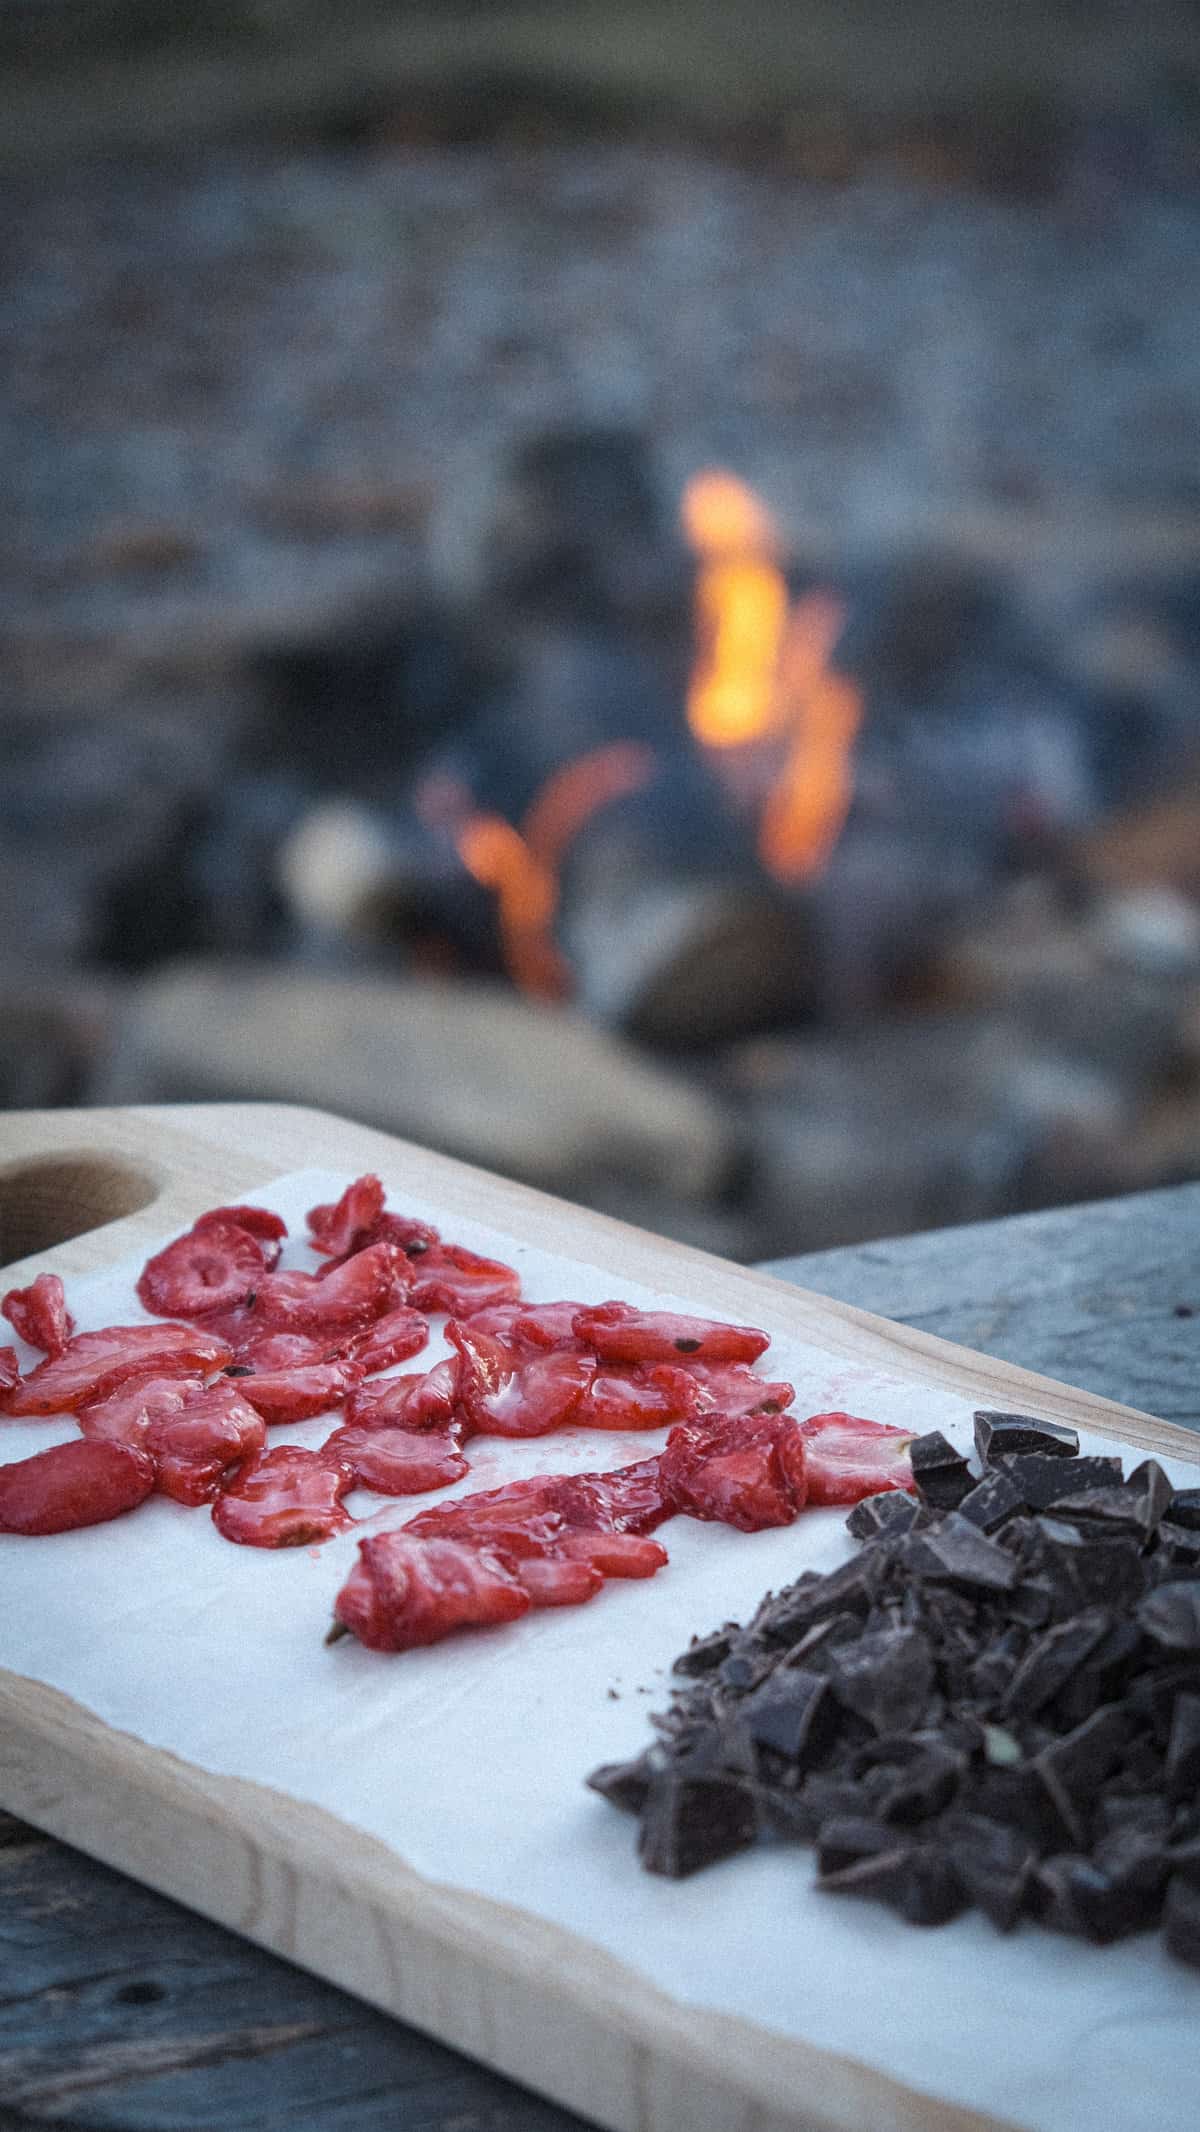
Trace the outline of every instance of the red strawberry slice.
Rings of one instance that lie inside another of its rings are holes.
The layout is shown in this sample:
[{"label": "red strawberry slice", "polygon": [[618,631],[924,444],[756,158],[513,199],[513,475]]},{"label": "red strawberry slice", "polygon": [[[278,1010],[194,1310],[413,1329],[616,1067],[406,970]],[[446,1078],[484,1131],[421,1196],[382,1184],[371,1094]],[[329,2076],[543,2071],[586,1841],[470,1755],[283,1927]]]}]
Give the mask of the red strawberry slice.
[{"label": "red strawberry slice", "polygon": [[398,1651],[431,1644],[460,1628],[493,1626],[514,1620],[530,1610],[531,1599],[512,1570],[488,1548],[476,1548],[443,1538],[422,1539],[404,1530],[367,1537],[359,1543],[360,1560],[335,1600],[335,1620],[370,1648],[383,1651]]},{"label": "red strawberry slice", "polygon": [[351,1466],[358,1484],[383,1495],[417,1494],[448,1485],[466,1475],[468,1463],[449,1432],[433,1431],[417,1433],[397,1427],[344,1426],[333,1432],[322,1449],[337,1461]]},{"label": "red strawberry slice", "polygon": [[574,1332],[604,1360],[630,1363],[674,1363],[694,1357],[697,1362],[753,1362],[768,1348],[769,1336],[756,1328],[722,1323],[677,1313],[645,1311],[616,1300],[576,1312]]},{"label": "red strawberry slice", "polygon": [[410,1276],[408,1261],[395,1245],[383,1243],[370,1246],[320,1274],[290,1272],[269,1274],[258,1283],[253,1310],[263,1328],[320,1335],[347,1334],[364,1328],[407,1299]]},{"label": "red strawberry slice", "polygon": [[169,1324],[116,1327],[74,1335],[60,1356],[48,1358],[4,1396],[3,1409],[11,1415],[24,1416],[76,1411],[81,1404],[100,1398],[131,1377],[152,1374],[189,1375],[222,1368],[232,1359],[228,1344],[200,1327]]},{"label": "red strawberry slice", "polygon": [[228,1310],[251,1296],[267,1270],[267,1255],[259,1239],[234,1221],[212,1216],[153,1256],[144,1267],[135,1290],[145,1309],[161,1317],[202,1317],[211,1312]]},{"label": "red strawberry slice", "polygon": [[233,1380],[241,1397],[270,1425],[291,1425],[338,1408],[359,1382],[362,1366],[347,1357],[331,1361],[238,1373]]},{"label": "red strawberry slice", "polygon": [[486,1308],[520,1299],[520,1278],[515,1270],[501,1262],[489,1260],[460,1246],[438,1243],[413,1261],[412,1304],[423,1310],[444,1310],[463,1320]]},{"label": "red strawberry slice", "polygon": [[451,1318],[445,1334],[460,1357],[456,1404],[473,1431],[509,1437],[530,1437],[548,1433],[574,1416],[596,1366],[590,1357],[555,1353],[522,1355],[486,1335],[473,1334],[466,1326]]},{"label": "red strawberry slice", "polygon": [[889,1489],[913,1490],[914,1485],[909,1450],[913,1433],[837,1410],[808,1417],[800,1426],[805,1446],[809,1502],[813,1505],[853,1505],[866,1496]]},{"label": "red strawberry slice", "polygon": [[155,1471],[152,1459],[144,1453],[123,1445],[79,1438],[0,1467],[0,1532],[30,1535],[46,1535],[106,1522],[135,1508],[154,1490]]},{"label": "red strawberry slice", "polygon": [[429,1328],[427,1317],[406,1305],[399,1305],[382,1316],[363,1333],[353,1336],[342,1351],[356,1361],[364,1375],[388,1369],[418,1353],[428,1342]]},{"label": "red strawberry slice", "polygon": [[353,1181],[335,1203],[318,1205],[308,1211],[306,1218],[313,1248],[323,1253],[338,1256],[348,1255],[363,1243],[362,1232],[368,1232],[383,1212],[385,1196],[383,1184],[375,1174],[367,1173]]},{"label": "red strawberry slice", "polygon": [[325,1458],[323,1454],[284,1444],[267,1450],[244,1466],[229,1487],[213,1502],[213,1522],[224,1537],[238,1544],[267,1548],[298,1546],[319,1543],[353,1523],[341,1502],[354,1479],[350,1467]]},{"label": "red strawberry slice", "polygon": [[795,1421],[787,1417],[765,1416],[728,1421],[721,1416],[673,1429],[659,1461],[663,1488],[673,1507],[694,1517],[722,1522],[746,1532],[790,1524],[806,1501],[805,1442]]},{"label": "red strawberry slice", "polygon": [[466,1426],[456,1414],[458,1356],[441,1361],[427,1372],[394,1377],[357,1386],[346,1399],[347,1423],[370,1428],[392,1426],[414,1431],[445,1428],[457,1420],[460,1433],[466,1433]]},{"label": "red strawberry slice", "polygon": [[20,1338],[52,1357],[61,1354],[76,1326],[67,1310],[62,1280],[54,1273],[42,1273],[27,1288],[9,1290],[0,1302],[0,1309]]}]

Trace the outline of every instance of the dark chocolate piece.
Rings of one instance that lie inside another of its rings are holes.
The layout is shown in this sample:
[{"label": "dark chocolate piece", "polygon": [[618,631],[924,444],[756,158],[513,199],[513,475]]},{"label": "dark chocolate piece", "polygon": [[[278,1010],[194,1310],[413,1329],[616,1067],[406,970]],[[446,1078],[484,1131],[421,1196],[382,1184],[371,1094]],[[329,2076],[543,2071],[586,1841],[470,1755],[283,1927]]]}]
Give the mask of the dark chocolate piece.
[{"label": "dark chocolate piece", "polygon": [[922,1501],[930,1508],[943,1511],[956,1509],[973,1485],[973,1477],[965,1457],[957,1451],[941,1431],[933,1431],[914,1438],[910,1446],[910,1459],[915,1483]]},{"label": "dark chocolate piece", "polygon": [[906,1491],[891,1489],[863,1498],[851,1511],[846,1521],[846,1529],[856,1540],[865,1541],[886,1533],[896,1536],[908,1531],[920,1514],[921,1507],[917,1499]]},{"label": "dark chocolate piece", "polygon": [[1011,1555],[959,1513],[951,1511],[935,1527],[908,1540],[904,1559],[910,1570],[933,1579],[946,1579],[956,1584],[998,1592],[1010,1590],[1018,1581],[1018,1568]]},{"label": "dark chocolate piece", "polygon": [[800,1668],[780,1668],[742,1704],[741,1717],[755,1746],[769,1750],[800,1771],[825,1754],[838,1728],[838,1714],[825,1678]]},{"label": "dark chocolate piece", "polygon": [[835,1694],[844,1705],[865,1719],[880,1734],[908,1730],[919,1724],[934,1681],[933,1657],[927,1638],[917,1629],[883,1628],[865,1631],[856,1641],[840,1646],[832,1656],[829,1677]]},{"label": "dark chocolate piece", "polygon": [[639,1834],[639,1856],[646,1869],[675,1879],[686,1876],[752,1845],[757,1835],[757,1821],[753,1799],[744,1783],[708,1765],[700,1755],[687,1762],[676,1762],[653,1772],[642,1811]]},{"label": "dark chocolate piece", "polygon": [[645,1803],[654,1771],[666,1764],[662,1748],[653,1747],[635,1759],[601,1765],[588,1775],[587,1785],[623,1811],[640,1813]]},{"label": "dark chocolate piece", "polygon": [[1200,1693],[1182,1692],[1175,1701],[1165,1763],[1165,1776],[1169,1798],[1176,1800],[1185,1800],[1194,1795],[1200,1783]]},{"label": "dark chocolate piece", "polygon": [[1035,1884],[1044,1922],[1059,1930],[1085,1938],[1097,1944],[1106,1944],[1155,1922],[1161,1909],[1161,1888],[1140,1879],[1134,1869],[1115,1877],[1093,1857],[1065,1852],[1042,1861],[1035,1873]]},{"label": "dark chocolate piece", "polygon": [[694,1637],[687,1649],[674,1662],[672,1670],[677,1674],[690,1677],[703,1675],[717,1668],[729,1654],[736,1628],[734,1624],[727,1624],[723,1629],[705,1637]]},{"label": "dark chocolate piece", "polygon": [[1012,1452],[1040,1452],[1061,1457],[1078,1456],[1079,1442],[1077,1433],[1068,1427],[1035,1416],[978,1409],[974,1415],[974,1436],[977,1453],[982,1464],[987,1466],[995,1456]]},{"label": "dark chocolate piece", "polygon": [[1049,1703],[1102,1641],[1111,1625],[1112,1617],[1098,1608],[1084,1611],[1050,1627],[1031,1645],[1010,1685],[1003,1703],[1004,1711],[1022,1716],[1033,1716]]},{"label": "dark chocolate piece", "polygon": [[1026,1504],[1032,1511],[1043,1511],[1062,1498],[1077,1496],[1087,1489],[1117,1486],[1122,1480],[1121,1460],[1115,1457],[1095,1457],[1073,1458],[1068,1464],[1062,1456],[1043,1452],[1020,1453],[1003,1459],[1000,1470],[1008,1474],[1020,1490]]},{"label": "dark chocolate piece", "polygon": [[[1172,1566],[1188,1567],[1200,1562],[1200,1528],[1193,1528],[1181,1524],[1172,1516],[1161,1520],[1157,1529],[1157,1540],[1159,1549]],[[1177,1495],[1173,1500],[1172,1509],[1178,1500]]]},{"label": "dark chocolate piece", "polygon": [[1168,1583],[1147,1594],[1137,1606],[1137,1619],[1145,1632],[1159,1648],[1173,1653],[1200,1652],[1200,1579]]},{"label": "dark chocolate piece", "polygon": [[998,1469],[992,1469],[965,1494],[958,1506],[959,1513],[988,1535],[1000,1529],[1009,1519],[1025,1508],[1025,1499],[1019,1487],[1011,1476]]},{"label": "dark chocolate piece", "polygon": [[945,1843],[959,1879],[967,1894],[1001,1932],[1012,1930],[1025,1910],[1037,1853],[1024,1833],[976,1814],[961,1812],[945,1817],[938,1832]]},{"label": "dark chocolate piece", "polygon": [[1129,1736],[1129,1721],[1119,1709],[1099,1710],[1072,1731],[1043,1748],[1034,1758],[1032,1766],[1075,1843],[1081,1848],[1087,1843],[1092,1808],[1102,1782],[1115,1767]]},{"label": "dark chocolate piece", "polygon": [[1175,1524],[1200,1533],[1200,1487],[1174,1491],[1168,1513]]}]

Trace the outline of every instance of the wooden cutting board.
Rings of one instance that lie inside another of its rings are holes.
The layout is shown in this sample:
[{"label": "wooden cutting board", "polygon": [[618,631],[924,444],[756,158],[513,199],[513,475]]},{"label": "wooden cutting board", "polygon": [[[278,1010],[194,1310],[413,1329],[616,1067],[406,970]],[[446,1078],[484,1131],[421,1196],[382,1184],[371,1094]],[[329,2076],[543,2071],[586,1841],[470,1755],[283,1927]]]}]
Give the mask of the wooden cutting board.
[{"label": "wooden cutting board", "polygon": [[[0,1673],[0,1805],[619,2132],[951,2132],[997,2122],[900,2085],[852,2060],[672,1999],[588,1940],[511,1906],[421,1879],[386,1845],[279,1791],[203,1771],[106,1724],[58,1692],[14,1673]],[[1175,1458],[1197,1459],[1190,1432],[551,1199],[356,1125],[297,1108],[232,1105],[0,1116],[0,1255],[10,1259],[5,1287],[50,1266],[69,1278],[100,1270],[192,1220],[201,1211],[312,1163],[350,1173],[373,1168],[462,1219],[480,1221],[618,1277],[688,1296],[698,1310],[747,1321],[763,1315],[832,1354],[950,1389],[984,1405],[1028,1408]]]}]

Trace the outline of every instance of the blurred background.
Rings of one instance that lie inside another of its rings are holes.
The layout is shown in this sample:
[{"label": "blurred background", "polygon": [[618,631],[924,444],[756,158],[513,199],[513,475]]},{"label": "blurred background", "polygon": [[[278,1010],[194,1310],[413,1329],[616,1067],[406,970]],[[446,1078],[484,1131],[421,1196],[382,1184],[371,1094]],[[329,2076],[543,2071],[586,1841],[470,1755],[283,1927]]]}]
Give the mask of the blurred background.
[{"label": "blurred background", "polygon": [[9,0],[0,17],[0,446],[7,499],[0,521],[0,1106],[282,1097],[357,1117],[733,1257],[755,1259],[1200,1176],[1200,20],[1187,0],[777,0],[765,5],[343,0]]}]

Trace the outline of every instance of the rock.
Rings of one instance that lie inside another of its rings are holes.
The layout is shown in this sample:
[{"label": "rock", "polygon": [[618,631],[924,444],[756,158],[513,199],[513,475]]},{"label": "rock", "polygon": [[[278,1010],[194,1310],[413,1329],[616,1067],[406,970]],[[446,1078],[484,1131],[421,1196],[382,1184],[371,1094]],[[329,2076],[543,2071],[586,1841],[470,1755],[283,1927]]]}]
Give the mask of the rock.
[{"label": "rock", "polygon": [[621,1180],[683,1203],[719,1197],[737,1168],[738,1136],[720,1101],[640,1057],[569,1010],[537,1006],[498,987],[353,977],[251,966],[237,972],[198,962],[143,981],[132,998],[112,1065],[95,1100],[118,1102],[243,1099],[294,1101],[349,1116],[554,1191],[578,1196],[591,1175]]},{"label": "rock", "polygon": [[93,973],[64,968],[49,974],[7,963],[0,969],[0,1110],[50,1108],[87,1102],[110,1045],[119,1010],[119,988]]},{"label": "rock", "polygon": [[754,1149],[753,1209],[764,1231],[793,1249],[829,1248],[859,1240],[988,1218],[1067,1197],[1095,1196],[1119,1174],[1126,1116],[1118,1084],[1085,1064],[1031,1039],[1005,1015],[934,1014],[880,1021],[846,1036],[769,1036],[731,1052],[717,1085],[732,1098]]}]

